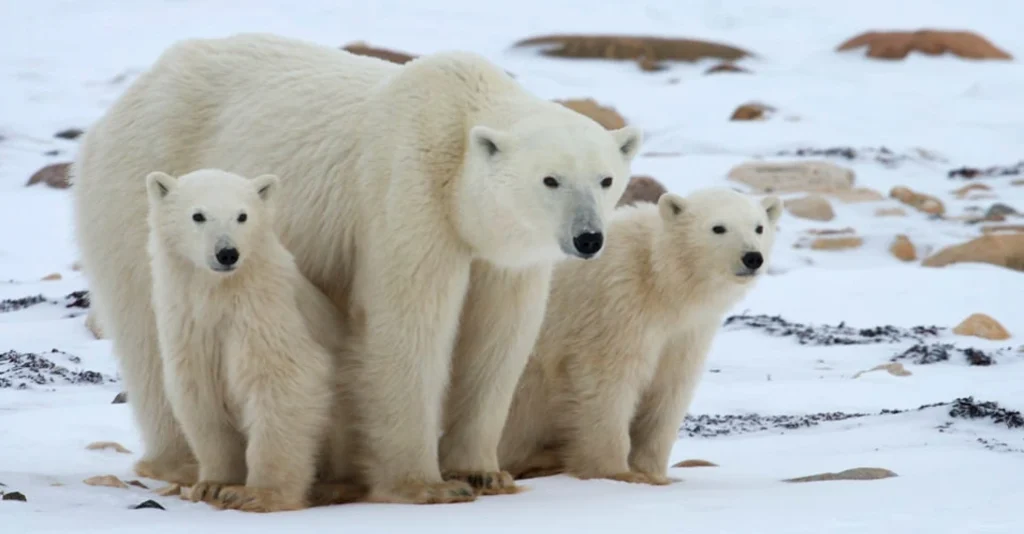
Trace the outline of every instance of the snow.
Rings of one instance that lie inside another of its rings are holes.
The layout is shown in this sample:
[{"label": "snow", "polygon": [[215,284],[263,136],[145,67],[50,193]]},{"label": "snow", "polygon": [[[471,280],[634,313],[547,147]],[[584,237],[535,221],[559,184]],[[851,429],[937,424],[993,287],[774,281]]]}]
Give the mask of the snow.
[{"label": "snow", "polygon": [[[1014,177],[982,178],[997,199],[958,199],[949,192],[969,182],[945,176],[950,168],[1015,164],[1024,140],[1024,71],[1018,62],[984,62],[914,55],[899,63],[867,60],[861,51],[838,54],[833,49],[848,37],[870,29],[962,28],[979,32],[1015,56],[1024,56],[1019,22],[1024,6],[1011,0],[863,0],[859,2],[712,0],[519,0],[512,9],[485,2],[386,0],[362,2],[259,0],[150,0],[10,1],[0,7],[0,244],[0,300],[42,294],[53,302],[0,314],[0,351],[47,353],[54,348],[80,358],[80,365],[58,356],[56,364],[118,376],[108,340],[95,340],[84,326],[84,309],[64,307],[64,295],[87,288],[74,263],[69,192],[23,184],[42,165],[72,159],[76,142],[52,137],[60,129],[87,127],[164,48],[180,38],[265,30],[335,46],[358,40],[419,54],[454,48],[477,50],[507,68],[531,91],[548,98],[593,97],[647,131],[646,151],[680,155],[637,158],[634,173],[654,176],[675,192],[724,183],[729,168],[798,147],[884,147],[913,158],[890,168],[871,160],[835,161],[856,171],[857,184],[884,192],[899,184],[940,197],[953,216],[997,201],[1024,209],[1024,187],[1010,185]],[[917,407],[971,396],[1012,409],[1024,409],[1022,274],[990,265],[962,264],[936,269],[898,262],[886,250],[894,234],[907,234],[923,255],[979,235],[979,227],[955,220],[936,221],[910,209],[908,217],[874,217],[875,209],[899,205],[888,200],[854,204],[834,203],[837,219],[824,224],[783,215],[773,270],[733,313],[778,315],[791,322],[861,327],[934,325],[945,328],[931,342],[995,351],[995,366],[970,366],[959,356],[925,366],[903,361],[910,377],[879,371],[853,376],[888,361],[917,342],[818,346],[748,328],[728,327],[718,336],[691,414],[790,416],[836,411],[877,414],[794,429],[773,428],[704,438],[682,432],[672,459],[705,458],[720,466],[670,471],[684,481],[664,488],[555,477],[527,481],[529,491],[457,505],[423,506],[355,504],[268,515],[225,512],[152,493],[161,483],[144,479],[151,490],[92,487],[82,480],[109,473],[128,481],[141,446],[126,404],[110,404],[122,385],[117,382],[0,388],[0,491],[21,491],[28,502],[0,501],[0,522],[5,532],[237,532],[336,529],[343,532],[602,531],[757,533],[1021,532],[1015,510],[1024,495],[1024,430],[986,420],[951,419],[949,405],[917,411]],[[636,33],[712,39],[754,50],[759,57],[738,62],[755,74],[702,75],[713,61],[674,65],[667,71],[646,74],[628,62],[559,60],[508,47],[518,39],[549,32]],[[860,249],[832,252],[793,248],[808,229],[850,226],[866,239]],[[883,480],[789,484],[782,479],[861,466],[885,467],[900,476]],[[995,316],[1015,337],[1003,342],[955,335],[949,330],[974,311]],[[753,99],[780,109],[769,121],[728,122],[734,108]],[[133,453],[85,450],[94,441],[119,441]],[[156,499],[167,511],[131,509],[146,499]],[[941,156],[942,160],[921,158],[916,148]],[[60,281],[38,281],[54,271],[64,276]],[[886,409],[909,410],[900,414],[876,415]]]}]

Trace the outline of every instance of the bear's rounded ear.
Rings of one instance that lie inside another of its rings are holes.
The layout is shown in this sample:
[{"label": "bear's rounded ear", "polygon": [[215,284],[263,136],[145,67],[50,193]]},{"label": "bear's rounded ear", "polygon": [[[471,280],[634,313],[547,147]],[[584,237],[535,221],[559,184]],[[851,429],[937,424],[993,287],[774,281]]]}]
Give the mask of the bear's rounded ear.
[{"label": "bear's rounded ear", "polygon": [[630,161],[635,157],[639,150],[643,141],[643,135],[640,129],[632,126],[625,126],[625,127],[610,131],[621,153],[626,161]]},{"label": "bear's rounded ear", "polygon": [[279,183],[279,179],[276,175],[270,174],[263,174],[252,179],[253,186],[260,198],[265,201],[272,197],[276,192]]},{"label": "bear's rounded ear", "polygon": [[779,219],[782,209],[782,203],[779,197],[773,195],[762,198],[761,202],[762,206],[764,207],[770,221],[774,223]]},{"label": "bear's rounded ear", "polygon": [[469,141],[469,150],[481,153],[486,157],[492,157],[502,152],[506,152],[510,149],[511,143],[511,136],[509,133],[485,126],[479,125],[470,129],[468,143]]},{"label": "bear's rounded ear", "polygon": [[163,172],[155,171],[146,176],[146,186],[148,195],[151,201],[156,202],[162,201],[177,185],[177,178]]},{"label": "bear's rounded ear", "polygon": [[677,194],[666,192],[661,195],[657,203],[661,218],[665,221],[672,221],[685,211],[686,199]]}]

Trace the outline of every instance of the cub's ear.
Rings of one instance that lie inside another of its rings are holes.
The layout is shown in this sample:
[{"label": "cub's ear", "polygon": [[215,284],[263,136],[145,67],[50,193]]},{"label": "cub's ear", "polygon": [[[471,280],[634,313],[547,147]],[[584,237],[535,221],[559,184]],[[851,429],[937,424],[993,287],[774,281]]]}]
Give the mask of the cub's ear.
[{"label": "cub's ear", "polygon": [[631,161],[639,151],[643,141],[643,135],[640,129],[632,126],[626,126],[620,129],[612,130],[609,133],[613,136],[622,155],[627,161]]},{"label": "cub's ear", "polygon": [[668,222],[673,220],[682,214],[686,208],[686,199],[677,194],[667,192],[662,194],[657,202],[660,216],[664,221]]},{"label": "cub's ear", "polygon": [[773,223],[777,222],[781,214],[782,208],[782,203],[779,197],[773,195],[762,198],[761,202],[762,206],[764,207],[768,216],[769,220]]},{"label": "cub's ear", "polygon": [[280,179],[274,174],[263,174],[252,179],[252,183],[260,198],[265,201],[273,197],[276,193]]},{"label": "cub's ear", "polygon": [[512,143],[511,135],[507,132],[485,126],[479,125],[473,127],[469,133],[469,150],[481,153],[488,158],[511,149]]},{"label": "cub's ear", "polygon": [[146,176],[146,186],[149,199],[154,203],[160,202],[177,187],[177,178],[164,172],[154,171]]}]

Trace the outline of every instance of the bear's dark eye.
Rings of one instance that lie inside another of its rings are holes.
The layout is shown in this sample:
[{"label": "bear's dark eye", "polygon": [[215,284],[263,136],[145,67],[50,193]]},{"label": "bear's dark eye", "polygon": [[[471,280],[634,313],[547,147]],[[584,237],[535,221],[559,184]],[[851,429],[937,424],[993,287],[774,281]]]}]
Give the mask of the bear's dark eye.
[{"label": "bear's dark eye", "polygon": [[548,187],[553,189],[559,187],[559,183],[558,180],[550,176],[546,176],[543,180],[544,185]]},{"label": "bear's dark eye", "polygon": [[243,212],[244,213],[239,214],[237,218],[237,223],[242,223],[246,222],[247,218],[247,214]]},{"label": "bear's dark eye", "polygon": [[202,213],[198,212],[197,212],[192,215],[192,220],[197,223],[202,223],[206,221],[205,217]]},{"label": "bear's dark eye", "polygon": [[722,234],[726,233],[726,227],[722,225],[717,225],[712,228],[712,231],[716,234]]},{"label": "bear's dark eye", "polygon": [[758,225],[755,230],[756,233],[758,234],[762,234],[764,230],[764,228],[762,225]]},{"label": "bear's dark eye", "polygon": [[600,183],[601,187],[606,189],[610,187],[611,186],[613,182],[613,178],[611,177],[605,177]]}]

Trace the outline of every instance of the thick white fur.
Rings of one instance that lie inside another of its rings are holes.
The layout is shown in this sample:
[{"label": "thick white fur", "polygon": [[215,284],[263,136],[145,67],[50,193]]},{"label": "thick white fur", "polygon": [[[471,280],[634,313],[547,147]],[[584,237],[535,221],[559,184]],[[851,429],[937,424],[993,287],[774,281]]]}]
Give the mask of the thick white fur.
[{"label": "thick white fur", "polygon": [[[712,188],[694,192],[685,198],[668,192],[657,202],[619,208],[610,223],[607,251],[594,261],[567,260],[556,267],[542,332],[517,389],[500,446],[501,467],[519,478],[566,472],[580,478],[602,478],[665,485],[670,450],[699,381],[711,342],[725,314],[751,287],[765,266],[750,276],[740,257],[748,251],[760,252],[768,264],[781,205],[776,197],[768,197],[760,203],[730,189]],[[725,233],[714,233],[714,226],[725,226]]]},{"label": "thick white fur", "polygon": [[[640,147],[641,135],[632,126],[609,132],[585,116],[529,94],[503,71],[474,53],[450,52],[421,57],[403,66],[326,47],[268,35],[246,34],[228,38],[184,41],[168,49],[84,136],[74,170],[76,218],[83,268],[98,299],[101,323],[109,330],[147,450],[139,467],[165,479],[187,478],[188,447],[170,412],[162,384],[149,303],[150,272],[143,262],[145,236],[134,228],[145,213],[144,174],[154,167],[175,175],[210,166],[250,176],[269,171],[282,177],[277,228],[303,274],[345,312],[360,337],[361,353],[353,373],[358,435],[365,442],[358,463],[371,489],[370,500],[419,503],[473,500],[472,486],[486,493],[514,491],[514,482],[498,467],[497,446],[513,392],[541,324],[552,263],[572,253],[574,234],[601,231],[628,181],[630,163]],[[544,185],[549,175],[558,187]]]},{"label": "thick white fur", "polygon": [[[176,178],[158,171],[145,177],[150,202],[148,247],[153,275],[153,306],[169,404],[198,460],[198,483],[190,489],[192,501],[203,500],[222,507],[265,512],[305,508],[324,443],[337,387],[336,359],[344,349],[342,318],[332,303],[300,274],[291,255],[279,242],[273,230],[273,205],[278,192],[278,177],[269,174],[250,179],[215,169],[203,169]],[[225,248],[238,250],[238,260],[228,272],[217,261],[215,252]]]}]

